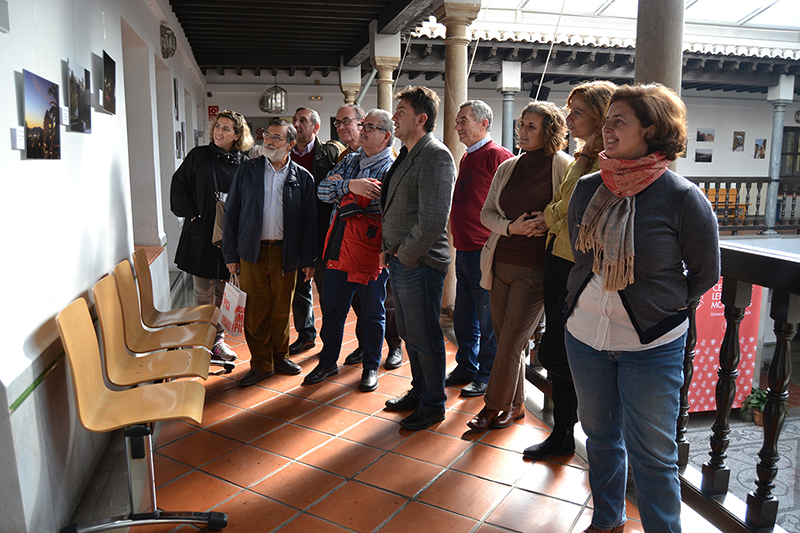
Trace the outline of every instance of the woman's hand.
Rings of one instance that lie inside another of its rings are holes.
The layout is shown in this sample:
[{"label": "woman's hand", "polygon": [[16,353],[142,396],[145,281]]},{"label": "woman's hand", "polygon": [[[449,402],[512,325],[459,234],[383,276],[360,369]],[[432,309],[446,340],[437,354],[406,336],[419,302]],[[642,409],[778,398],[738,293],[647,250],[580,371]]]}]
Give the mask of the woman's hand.
[{"label": "woman's hand", "polygon": [[523,235],[528,237],[543,236],[546,232],[546,228],[539,222],[537,222],[537,217],[543,216],[541,210],[528,213],[524,213],[508,226],[508,235]]}]

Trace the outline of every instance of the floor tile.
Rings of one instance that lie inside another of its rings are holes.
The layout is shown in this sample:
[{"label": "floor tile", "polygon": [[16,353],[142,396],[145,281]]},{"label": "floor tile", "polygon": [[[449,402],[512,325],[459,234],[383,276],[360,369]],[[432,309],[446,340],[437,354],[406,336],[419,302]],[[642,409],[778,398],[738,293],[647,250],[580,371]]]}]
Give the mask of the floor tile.
[{"label": "floor tile", "polygon": [[282,394],[261,403],[249,410],[253,412],[272,417],[280,420],[291,421],[306,414],[311,411],[320,407],[320,403],[315,402],[284,394]]},{"label": "floor tile", "polygon": [[472,414],[452,410],[448,410],[444,421],[437,425],[430,428],[433,431],[466,440],[475,441],[481,439],[482,433],[472,431],[466,424],[473,416]]},{"label": "floor tile", "polygon": [[442,467],[393,453],[388,453],[356,477],[358,481],[409,497],[412,497],[429,484],[443,471]]},{"label": "floor tile", "polygon": [[198,431],[199,430],[197,426],[178,420],[171,420],[163,423],[157,436],[156,448],[159,448],[187,435]]},{"label": "floor tile", "polygon": [[288,506],[252,492],[244,491],[217,507],[214,511],[228,513],[228,525],[222,530],[226,533],[252,533],[262,531],[270,531],[297,515],[298,511]]},{"label": "floor tile", "polygon": [[589,485],[588,471],[573,467],[546,461],[536,461],[517,485],[518,488],[547,495],[581,505],[585,504],[589,497],[591,492]]},{"label": "floor tile", "polygon": [[307,533],[311,532],[320,533],[345,533],[349,530],[305,513],[292,520],[287,524],[278,530],[282,533]]},{"label": "floor tile", "polygon": [[241,446],[241,443],[204,430],[195,433],[160,448],[158,453],[187,464],[196,467],[211,461]]},{"label": "floor tile", "polygon": [[289,463],[288,459],[252,446],[245,445],[203,466],[201,470],[242,487],[247,487]]},{"label": "floor tile", "polygon": [[153,457],[156,486],[161,486],[190,471],[192,468],[186,465],[165,456],[155,451]]},{"label": "floor tile", "polygon": [[469,533],[477,522],[471,519],[451,513],[447,511],[416,502],[411,502],[389,521],[385,526],[380,529],[380,533],[405,533],[409,531],[409,524],[420,525],[415,527],[424,527],[425,531],[440,533]]},{"label": "floor tile", "polygon": [[460,392],[448,399],[450,404],[448,407],[453,410],[469,413],[473,415],[473,416],[479,413],[485,406],[485,402],[483,396],[466,398],[461,397]]},{"label": "floor tile", "polygon": [[404,377],[391,374],[384,374],[379,379],[379,386],[378,391],[393,397],[397,397],[402,395],[411,388],[411,380]]},{"label": "floor tile", "polygon": [[305,463],[344,477],[352,477],[375,461],[385,452],[343,439],[335,438],[303,456],[300,460]]},{"label": "floor tile", "polygon": [[394,449],[395,452],[403,455],[442,466],[447,466],[470,446],[473,443],[430,431],[424,430],[417,432],[404,442]]},{"label": "floor tile", "polygon": [[207,511],[242,490],[237,486],[202,472],[194,471],[157,489],[157,503],[159,508],[168,511],[185,511],[196,512]]},{"label": "floor tile", "polygon": [[207,428],[208,431],[242,442],[249,442],[286,423],[283,421],[248,411],[242,411]]},{"label": "floor tile", "polygon": [[519,454],[501,449],[478,444],[467,451],[452,467],[455,470],[504,484],[512,485],[526,473],[530,467],[529,463],[524,462]]},{"label": "floor tile", "polygon": [[353,388],[357,387],[360,383],[362,375],[362,369],[360,364],[356,365],[344,365],[344,356],[343,354],[338,362],[339,366],[339,372],[337,375],[327,378],[328,381]]},{"label": "floor tile", "polygon": [[344,479],[316,468],[299,463],[292,463],[276,472],[269,477],[255,485],[251,486],[250,490],[271,498],[298,509],[304,509],[324,496],[343,483]]},{"label": "floor tile", "polygon": [[[477,529],[475,533],[508,533],[510,530],[496,526],[492,524],[484,523]],[[572,530],[576,533],[580,530]]]},{"label": "floor tile", "polygon": [[530,531],[534,530],[538,533],[563,533],[567,532],[582,510],[581,506],[565,502],[545,496],[516,489],[512,489],[511,493],[506,497],[493,513],[487,518],[486,522],[517,531]]},{"label": "floor tile", "polygon": [[252,445],[268,451],[282,455],[292,459],[299,457],[307,452],[323,443],[331,438],[330,436],[313,430],[289,424],[281,427],[270,433],[250,443]]},{"label": "floor tile", "polygon": [[288,375],[280,373],[276,373],[271,377],[266,379],[259,383],[260,386],[276,391],[282,392],[286,392],[302,385],[302,375]]},{"label": "floor tile", "polygon": [[[207,398],[204,405],[202,419],[199,425],[201,427],[206,427],[220,421],[242,411],[240,408],[224,403]],[[189,423],[194,424],[194,422]]]},{"label": "floor tile", "polygon": [[295,420],[293,423],[305,427],[313,429],[334,435],[341,433],[364,419],[365,415],[351,411],[341,409],[327,405],[324,405],[319,408]]},{"label": "floor tile", "polygon": [[394,396],[390,396],[377,391],[366,393],[356,390],[352,391],[338,398],[330,403],[330,405],[359,412],[365,414],[373,414],[383,409],[387,400],[394,398]]},{"label": "floor tile", "polygon": [[278,392],[261,387],[256,386],[246,387],[238,387],[227,390],[215,395],[212,399],[221,402],[244,409],[248,409],[265,401],[276,396]]},{"label": "floor tile", "polygon": [[409,432],[402,430],[396,422],[374,417],[366,418],[366,419],[344,432],[340,437],[354,441],[383,450],[391,450],[410,437]]},{"label": "floor tile", "polygon": [[510,491],[510,487],[501,484],[453,471],[448,471],[443,474],[419,496],[418,500],[477,520],[481,519],[497,506]]},{"label": "floor tile", "polygon": [[544,431],[537,429],[516,424],[512,424],[510,427],[502,429],[494,429],[487,432],[480,442],[483,444],[505,449],[520,454],[527,448],[544,440],[549,435],[549,431]]},{"label": "floor tile", "polygon": [[311,508],[309,513],[361,533],[368,533],[372,531],[398,510],[407,500],[401,497],[351,480],[322,501]]},{"label": "floor tile", "polygon": [[333,382],[325,379],[323,382],[313,385],[305,385],[303,384],[288,391],[287,394],[298,397],[304,398],[322,403],[328,403],[352,391],[352,387]]},{"label": "floor tile", "polygon": [[[210,374],[208,378],[205,382],[201,381],[206,389],[206,397],[210,398],[225,391],[238,387],[235,376],[240,368],[244,368],[245,365],[238,365],[232,374],[214,375]],[[220,367],[213,366],[209,369],[213,372]],[[247,371],[245,370],[240,372],[242,376]]]}]

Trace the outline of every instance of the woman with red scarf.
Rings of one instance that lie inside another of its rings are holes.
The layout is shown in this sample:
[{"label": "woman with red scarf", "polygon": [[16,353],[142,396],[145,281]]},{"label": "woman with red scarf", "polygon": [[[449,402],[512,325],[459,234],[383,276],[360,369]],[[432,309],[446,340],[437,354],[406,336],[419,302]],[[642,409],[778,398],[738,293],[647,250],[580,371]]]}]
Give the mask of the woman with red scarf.
[{"label": "woman with red scarf", "polygon": [[689,304],[698,299],[719,280],[719,248],[716,216],[704,194],[692,183],[666,168],[686,147],[685,106],[673,91],[658,84],[621,87],[612,95],[602,133],[605,150],[600,153],[600,172],[579,179],[568,207],[568,224],[575,261],[568,280],[565,343],[580,408],[580,419],[588,440],[589,479],[594,501],[593,519],[586,533],[618,533],[624,531],[627,457],[631,458],[639,511],[645,532],[680,532],[680,491],[675,440]]}]

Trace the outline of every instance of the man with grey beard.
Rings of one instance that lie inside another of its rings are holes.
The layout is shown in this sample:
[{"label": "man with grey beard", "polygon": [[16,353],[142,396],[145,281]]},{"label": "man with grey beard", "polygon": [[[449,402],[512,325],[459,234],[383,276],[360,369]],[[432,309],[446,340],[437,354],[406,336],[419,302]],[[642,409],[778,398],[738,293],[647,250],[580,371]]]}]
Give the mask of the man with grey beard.
[{"label": "man with grey beard", "polygon": [[262,157],[244,162],[236,172],[225,207],[222,253],[230,272],[240,274],[241,289],[248,295],[244,323],[245,337],[251,353],[251,369],[239,380],[240,386],[250,386],[278,372],[293,375],[301,373],[301,368],[289,358],[289,317],[297,270],[301,269],[306,282],[314,276],[316,255],[316,193],[314,179],[308,171],[290,160],[289,153],[297,141],[297,130],[285,120],[275,120],[265,134]]}]

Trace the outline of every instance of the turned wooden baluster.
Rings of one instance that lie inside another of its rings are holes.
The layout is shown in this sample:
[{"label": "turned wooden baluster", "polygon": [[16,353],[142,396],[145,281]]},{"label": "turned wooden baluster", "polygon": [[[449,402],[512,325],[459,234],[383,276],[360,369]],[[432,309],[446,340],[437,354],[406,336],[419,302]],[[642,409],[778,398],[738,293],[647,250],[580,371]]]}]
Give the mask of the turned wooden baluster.
[{"label": "turned wooden baluster", "polygon": [[778,471],[777,464],[779,458],[777,445],[786,415],[787,390],[791,374],[791,340],[797,332],[797,325],[800,320],[800,295],[791,294],[776,289],[773,293],[770,316],[775,322],[776,343],[774,356],[771,362],[768,377],[767,401],[764,411],[764,443],[758,454],[760,460],[757,466],[756,490],[749,493],[747,499],[746,523],[758,529],[771,528],[775,525],[779,501],[772,495],[773,483]]},{"label": "turned wooden baluster", "polygon": [[696,312],[699,301],[695,301],[690,304],[688,309],[689,317],[689,325],[684,356],[684,382],[680,392],[680,407],[677,425],[676,441],[678,445],[678,466],[686,466],[688,462],[690,447],[689,443],[685,436],[689,416],[688,412],[689,408],[688,395],[691,382],[693,378],[693,364],[695,356],[695,349],[697,340],[696,317]]},{"label": "turned wooden baluster", "polygon": [[729,417],[735,395],[738,372],[737,367],[740,359],[739,326],[751,301],[752,285],[732,278],[723,277],[721,300],[725,309],[726,329],[720,351],[720,362],[715,395],[716,403],[716,418],[712,428],[712,435],[710,439],[710,460],[703,464],[701,490],[712,495],[727,493],[730,471],[725,463],[726,453],[729,442],[728,436],[730,432]]}]

